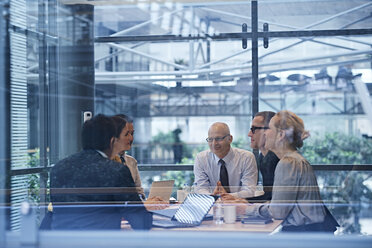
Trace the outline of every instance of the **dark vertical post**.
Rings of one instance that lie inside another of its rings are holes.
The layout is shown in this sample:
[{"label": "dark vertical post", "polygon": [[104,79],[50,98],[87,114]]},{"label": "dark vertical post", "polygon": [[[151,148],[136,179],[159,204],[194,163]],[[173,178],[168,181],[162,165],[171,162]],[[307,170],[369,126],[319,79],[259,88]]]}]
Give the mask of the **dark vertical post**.
[{"label": "dark vertical post", "polygon": [[[55,123],[56,126],[51,126],[51,132],[57,132],[58,139],[53,141],[52,147],[58,141],[58,158],[53,159],[60,159],[79,151],[81,148],[81,143],[82,111],[91,111],[94,115],[94,97],[95,93],[94,76],[94,28],[93,24],[94,8],[92,5],[77,4],[75,5],[61,6],[69,11],[74,20],[58,24],[58,25],[66,25],[58,30],[71,30],[66,27],[73,24],[72,30],[75,30],[73,34],[69,33],[60,34],[61,37],[70,37],[71,39],[67,41],[61,41],[58,47],[58,81],[56,89],[58,93],[57,107],[50,106],[54,109],[56,107],[58,123]],[[57,162],[52,160],[52,163]]]},{"label": "dark vertical post", "polygon": [[10,95],[10,76],[9,67],[10,60],[8,27],[9,17],[9,5],[8,1],[2,1],[0,4],[0,73],[0,144],[0,247],[5,247],[6,241],[6,234],[8,219],[8,212],[6,208],[9,202],[9,194],[7,194],[9,188],[10,168]]},{"label": "dark vertical post", "polygon": [[[48,127],[48,132],[41,132],[41,135],[48,135],[44,138],[44,142],[48,143],[50,148],[49,151],[49,164],[57,162],[59,160],[60,138],[58,130],[59,130],[59,119],[58,102],[59,98],[58,83],[59,65],[58,67],[59,55],[59,38],[55,38],[57,39],[52,43],[45,44],[47,47],[47,52],[45,55],[48,60],[48,64],[46,68],[48,71],[48,91],[44,93],[46,93],[48,97],[45,100],[45,104],[47,104],[48,112],[44,112],[44,120],[40,120]],[[57,18],[58,2],[57,0],[50,0],[48,8],[48,24],[47,29],[50,35],[58,32]]]},{"label": "dark vertical post", "polygon": [[[211,58],[210,47],[210,41],[208,38],[206,41],[206,62],[209,63],[210,63]],[[207,16],[206,23],[206,33],[208,34],[210,26],[210,21],[208,17]],[[209,68],[210,68],[210,66],[206,67]]]},{"label": "dark vertical post", "polygon": [[258,13],[257,0],[252,0],[251,3],[251,16],[252,38],[252,118],[258,111],[259,102],[258,95]]},{"label": "dark vertical post", "polygon": [[[43,0],[38,0],[38,31],[43,34],[42,38],[40,39],[39,46],[39,115],[38,113],[39,119],[40,133],[38,134],[40,142],[39,147],[40,154],[39,158],[41,167],[46,167],[48,164],[48,146],[49,148],[48,139],[49,134],[48,121],[49,116],[48,113],[48,91],[47,70],[47,43],[45,38],[47,34],[46,21],[46,4],[48,3]],[[45,187],[47,179],[46,173],[41,173],[39,183],[40,181],[40,193],[39,191],[41,205],[46,202],[45,198],[46,192]],[[44,214],[42,210],[39,217],[43,218]]]},{"label": "dark vertical post", "polygon": [[[252,39],[252,73],[252,119],[253,119],[259,108],[258,87],[258,12],[257,0],[252,0],[251,3],[251,17]],[[253,152],[257,160],[259,154],[259,150],[254,148]]]}]

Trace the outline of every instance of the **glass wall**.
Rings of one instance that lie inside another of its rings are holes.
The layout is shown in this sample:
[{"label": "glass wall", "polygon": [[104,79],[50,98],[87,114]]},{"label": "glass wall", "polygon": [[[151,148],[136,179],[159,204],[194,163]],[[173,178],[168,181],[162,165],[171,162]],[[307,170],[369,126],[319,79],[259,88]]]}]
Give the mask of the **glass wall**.
[{"label": "glass wall", "polygon": [[[20,231],[20,206],[25,199],[38,206],[38,222],[42,219],[49,201],[49,170],[55,163],[81,149],[80,135],[84,111],[109,115],[125,114],[134,118],[134,142],[129,152],[138,162],[143,185],[147,193],[153,180],[176,179],[173,198],[177,189],[193,183],[192,166],[197,152],[209,149],[205,140],[210,124],[219,121],[227,122],[233,137],[233,146],[252,151],[248,135],[253,115],[258,111],[278,111],[287,109],[299,114],[311,134],[301,152],[315,168],[323,199],[342,225],[338,233],[370,234],[372,191],[372,181],[368,165],[372,165],[372,108],[371,97],[372,77],[371,44],[372,29],[371,18],[372,4],[369,0],[337,1],[294,1],[290,0],[234,1],[49,1],[11,0],[0,3],[4,14],[1,18],[0,46],[1,50],[0,69],[2,113],[2,122],[1,165],[5,172],[1,187],[9,193],[3,194],[1,218],[7,230]],[[169,171],[147,168],[154,165],[172,165]],[[189,167],[178,169],[182,164]]]}]

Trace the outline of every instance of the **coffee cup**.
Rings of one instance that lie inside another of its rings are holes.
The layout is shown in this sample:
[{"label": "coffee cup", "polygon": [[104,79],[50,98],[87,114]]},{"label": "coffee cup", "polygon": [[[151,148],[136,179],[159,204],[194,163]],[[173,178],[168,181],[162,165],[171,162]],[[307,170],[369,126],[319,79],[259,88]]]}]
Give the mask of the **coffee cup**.
[{"label": "coffee cup", "polygon": [[224,215],[224,222],[227,224],[232,224],[236,222],[236,206],[232,205],[226,205],[223,207]]}]

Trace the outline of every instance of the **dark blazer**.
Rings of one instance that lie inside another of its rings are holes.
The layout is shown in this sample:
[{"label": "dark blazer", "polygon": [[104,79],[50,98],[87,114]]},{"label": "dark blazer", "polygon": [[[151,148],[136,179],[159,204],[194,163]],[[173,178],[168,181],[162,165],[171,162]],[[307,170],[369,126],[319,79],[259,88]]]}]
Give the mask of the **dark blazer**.
[{"label": "dark blazer", "polygon": [[257,162],[258,169],[260,172],[262,176],[264,195],[263,195],[256,197],[246,198],[250,202],[261,202],[270,201],[272,197],[272,189],[274,181],[274,176],[276,167],[279,161],[279,158],[272,151],[268,151],[268,153],[264,157],[261,152],[258,157]]},{"label": "dark blazer", "polygon": [[83,230],[92,229],[120,229],[120,223],[122,218],[129,221],[133,229],[150,229],[152,224],[152,214],[147,211],[143,205],[136,191],[132,177],[128,167],[103,157],[96,150],[84,150],[58,162],[52,169],[50,174],[51,198],[53,205],[53,212],[52,229],[79,229]]}]

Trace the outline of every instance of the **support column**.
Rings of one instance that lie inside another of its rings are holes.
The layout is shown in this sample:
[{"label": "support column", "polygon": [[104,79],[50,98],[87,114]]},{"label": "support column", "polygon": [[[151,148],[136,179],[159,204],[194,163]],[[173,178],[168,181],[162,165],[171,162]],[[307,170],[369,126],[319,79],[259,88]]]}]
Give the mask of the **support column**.
[{"label": "support column", "polygon": [[0,4],[0,30],[4,31],[0,33],[0,138],[1,136],[0,143],[0,247],[5,247],[6,241],[6,230],[9,229],[9,212],[6,208],[10,200],[7,191],[10,187],[9,183],[10,177],[10,74],[9,70],[10,66],[9,40],[8,29],[9,11],[8,7],[9,5],[8,1],[2,1]]},{"label": "support column", "polygon": [[252,119],[256,113],[257,113],[259,108],[258,87],[258,12],[257,0],[252,0],[251,3],[251,14],[252,42],[251,40],[252,48]]},{"label": "support column", "polygon": [[[74,5],[64,7],[70,12],[68,15],[73,17],[72,23],[63,23],[60,25],[67,25],[72,24],[73,28],[72,33],[59,34],[62,37],[69,37],[68,41],[61,40],[59,47],[58,84],[56,88],[57,98],[56,106],[57,112],[55,118],[51,117],[55,124],[51,126],[51,132],[57,132],[58,139],[53,141],[55,145],[60,144],[57,148],[59,159],[63,158],[76,152],[81,149],[81,140],[82,114],[85,111],[91,111],[94,115],[94,95],[95,91],[94,80],[94,25],[93,21],[94,15],[94,7],[90,5]],[[59,30],[69,30],[62,27]]]},{"label": "support column", "polygon": [[[194,70],[195,63],[194,52],[194,45],[195,41],[194,40],[190,40],[189,43],[189,69],[190,71]],[[189,28],[189,34],[192,35],[194,34],[194,30],[195,16],[195,12],[193,7],[190,7],[191,14],[191,18]]]},{"label": "support column", "polygon": [[[258,112],[259,108],[258,87],[258,12],[257,0],[252,0],[251,3],[251,14],[252,42],[251,40],[252,48],[252,120],[257,112]],[[257,159],[259,153],[258,149],[254,149],[254,151],[253,152]]]}]

